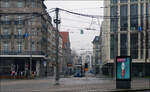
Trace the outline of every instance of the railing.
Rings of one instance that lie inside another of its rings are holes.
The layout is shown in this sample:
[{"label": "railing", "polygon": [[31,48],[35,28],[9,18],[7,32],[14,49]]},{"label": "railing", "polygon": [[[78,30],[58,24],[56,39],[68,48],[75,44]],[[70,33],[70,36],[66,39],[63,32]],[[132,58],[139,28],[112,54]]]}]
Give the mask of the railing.
[{"label": "railing", "polygon": [[11,24],[11,21],[0,21],[0,24],[7,25]]},{"label": "railing", "polygon": [[14,24],[18,25],[22,25],[26,23],[22,20],[17,20],[19,21],[15,21]]},{"label": "railing", "polygon": [[1,50],[0,53],[0,55],[31,55],[32,52],[32,55],[45,55],[47,54],[43,51],[31,51],[33,52],[29,51],[7,51]]},{"label": "railing", "polygon": [[21,20],[17,20],[19,21],[0,21],[0,24],[5,25],[9,25],[14,22],[15,25],[24,25],[25,23],[25,21]]},{"label": "railing", "polygon": [[14,35],[15,39],[24,39],[26,37],[23,35]]},{"label": "railing", "polygon": [[0,35],[0,38],[3,39],[10,39],[11,37],[11,35]]}]

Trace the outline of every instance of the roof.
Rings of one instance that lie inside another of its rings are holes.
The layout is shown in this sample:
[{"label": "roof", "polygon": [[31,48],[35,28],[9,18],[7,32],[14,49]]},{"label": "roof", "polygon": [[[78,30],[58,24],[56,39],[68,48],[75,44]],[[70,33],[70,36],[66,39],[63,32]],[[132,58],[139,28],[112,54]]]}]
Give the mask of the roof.
[{"label": "roof", "polygon": [[60,32],[61,37],[62,35],[63,43],[63,47],[64,49],[64,44],[68,42],[69,40],[69,32]]},{"label": "roof", "polygon": [[93,39],[92,43],[98,43],[100,39],[99,40],[99,36],[95,36],[94,41]]}]

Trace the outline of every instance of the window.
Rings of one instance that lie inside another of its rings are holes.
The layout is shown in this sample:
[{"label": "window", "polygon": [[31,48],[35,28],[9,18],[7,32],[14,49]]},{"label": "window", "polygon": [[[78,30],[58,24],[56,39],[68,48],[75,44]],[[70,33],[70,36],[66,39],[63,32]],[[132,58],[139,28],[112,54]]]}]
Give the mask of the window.
[{"label": "window", "polygon": [[4,52],[8,52],[8,42],[5,42],[4,45]]},{"label": "window", "polygon": [[120,28],[121,26],[120,30],[123,31],[127,31],[128,27],[128,6],[126,5],[121,5],[120,8]]},{"label": "window", "polygon": [[17,24],[23,24],[22,16],[18,16],[17,20],[18,20]]},{"label": "window", "polygon": [[133,30],[138,30],[138,5],[137,4],[134,4],[130,5],[130,10],[131,8],[130,13],[130,29]]},{"label": "window", "polygon": [[18,21],[22,20],[21,19],[21,16],[18,16]]},{"label": "window", "polygon": [[110,40],[110,47],[111,45],[110,50],[110,58],[113,59],[114,57],[114,35],[111,35]]},{"label": "window", "polygon": [[146,3],[146,29],[149,29],[149,21],[148,23],[149,19],[149,5],[150,4]]},{"label": "window", "polygon": [[118,28],[118,24],[117,26],[118,22],[117,15],[118,10],[117,6],[113,6],[112,8],[111,6],[111,12],[110,10],[111,18],[110,22],[111,20],[110,25],[110,31],[112,32],[116,32]]},{"label": "window", "polygon": [[35,42],[32,42],[32,51],[35,51]]},{"label": "window", "polygon": [[20,8],[23,7],[23,2],[22,1],[18,1],[17,6],[18,7]]},{"label": "window", "polygon": [[22,50],[22,44],[20,43],[18,43],[18,52],[21,52]]},{"label": "window", "polygon": [[7,8],[9,7],[9,4],[7,0],[4,2],[4,7]]},{"label": "window", "polygon": [[130,48],[131,52],[130,50],[131,57],[134,59],[137,59],[138,57],[138,34],[130,34],[130,46],[131,44]]},{"label": "window", "polygon": [[20,27],[18,30],[18,35],[22,35],[22,29]]},{"label": "window", "polygon": [[120,0],[120,3],[127,3],[129,1],[127,0]]},{"label": "window", "polygon": [[4,19],[4,21],[8,21],[8,16],[5,16]]},{"label": "window", "polygon": [[139,0],[130,0],[130,2],[137,2]]},{"label": "window", "polygon": [[123,56],[127,56],[128,55],[127,51],[128,53],[128,48],[127,50],[128,46],[128,39],[127,34],[121,34],[120,37],[120,55]]},{"label": "window", "polygon": [[144,17],[144,12],[143,3],[141,3],[141,8],[140,12],[142,13],[140,13],[141,15],[140,19],[141,17],[141,26],[143,29],[143,23],[144,25],[143,21]]},{"label": "window", "polygon": [[2,34],[7,35],[8,35],[8,28],[4,28],[3,31],[4,29],[4,33]]},{"label": "window", "polygon": [[6,24],[11,24],[11,23],[8,18],[8,16],[4,16],[3,19],[3,23]]},{"label": "window", "polygon": [[143,33],[139,34],[141,35],[141,40],[140,38],[141,45],[140,49],[141,47],[141,59],[145,58],[144,57],[143,55],[144,47],[144,41],[143,43],[144,38]]},{"label": "window", "polygon": [[32,8],[35,8],[35,2],[36,1],[32,0],[31,5]]},{"label": "window", "polygon": [[111,4],[117,4],[118,2],[118,0],[111,0]]},{"label": "window", "polygon": [[36,32],[34,28],[32,28],[32,34],[31,32],[32,36],[36,36]]}]

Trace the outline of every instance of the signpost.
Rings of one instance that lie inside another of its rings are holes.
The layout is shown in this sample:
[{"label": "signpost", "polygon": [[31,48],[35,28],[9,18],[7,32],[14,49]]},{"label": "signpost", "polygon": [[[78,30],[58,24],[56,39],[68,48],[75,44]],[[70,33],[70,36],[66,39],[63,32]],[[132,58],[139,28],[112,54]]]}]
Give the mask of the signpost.
[{"label": "signpost", "polygon": [[130,89],[131,87],[131,66],[132,60],[130,56],[117,56],[116,61],[116,88],[123,89]]}]

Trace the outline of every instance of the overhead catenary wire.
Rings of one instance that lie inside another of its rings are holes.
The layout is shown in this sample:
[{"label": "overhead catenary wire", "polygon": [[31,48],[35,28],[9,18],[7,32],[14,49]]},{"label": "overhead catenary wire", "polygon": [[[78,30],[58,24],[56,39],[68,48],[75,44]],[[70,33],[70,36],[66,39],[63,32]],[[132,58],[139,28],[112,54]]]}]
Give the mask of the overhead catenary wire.
[{"label": "overhead catenary wire", "polygon": [[[146,17],[150,17],[150,15],[148,14],[143,14],[142,16],[140,15],[134,15],[120,16],[115,15],[117,16],[110,16],[96,15],[92,15],[80,13],[78,13],[67,10],[59,8],[60,10],[68,13],[80,16],[92,18],[97,18],[101,19],[99,18],[104,19],[120,19],[118,18],[124,19],[128,19],[126,18],[130,17],[130,19],[137,19],[139,17],[143,18],[145,16]],[[52,11],[50,8],[51,11],[44,13],[39,14],[41,15],[46,15],[48,13],[49,14],[55,11],[55,8],[52,8]],[[27,15],[29,16],[25,16],[30,18],[25,18],[24,20],[32,19],[31,15]],[[6,14],[0,13],[1,17],[3,15],[8,15]],[[11,12],[10,14],[12,14]],[[34,12],[33,11],[33,13],[34,13]],[[37,16],[37,15],[36,14],[36,16]]]}]

